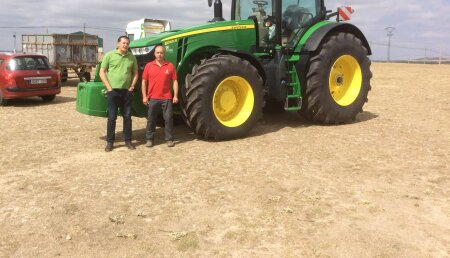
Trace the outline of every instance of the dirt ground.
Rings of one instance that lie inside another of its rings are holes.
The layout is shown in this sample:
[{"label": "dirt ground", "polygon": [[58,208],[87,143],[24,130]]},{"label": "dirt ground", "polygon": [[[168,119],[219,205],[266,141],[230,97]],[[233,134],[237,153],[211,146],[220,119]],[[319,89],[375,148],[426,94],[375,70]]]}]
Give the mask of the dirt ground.
[{"label": "dirt ground", "polygon": [[[133,118],[133,136],[138,150],[129,152],[123,145],[119,131],[114,152],[105,153],[106,118],[85,116],[75,111],[76,86],[66,86],[52,104],[47,104],[36,98],[13,101],[0,109],[0,257],[318,257],[449,257],[450,250],[450,66],[373,63],[372,68],[374,76],[368,102],[355,123],[338,126],[321,126],[309,123],[296,114],[266,115],[247,138],[222,142],[199,141],[186,126],[175,127],[176,148],[168,148],[163,141],[163,131],[158,128],[156,146],[150,149],[144,146],[145,118]],[[121,118],[117,129],[121,132]]]}]

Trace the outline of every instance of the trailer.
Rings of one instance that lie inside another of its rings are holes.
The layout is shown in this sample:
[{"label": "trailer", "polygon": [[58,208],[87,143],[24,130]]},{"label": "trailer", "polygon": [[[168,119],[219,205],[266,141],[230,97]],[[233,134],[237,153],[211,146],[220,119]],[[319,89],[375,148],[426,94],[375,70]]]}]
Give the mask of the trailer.
[{"label": "trailer", "polygon": [[48,59],[53,68],[59,70],[61,75],[61,81],[64,82],[69,78],[69,70],[72,70],[78,76],[72,78],[78,78],[82,81],[90,81],[92,69],[98,64],[98,35],[92,35],[81,32],[82,33],[64,34],[28,35],[22,35],[22,51],[25,53],[37,53],[47,56]]},{"label": "trailer", "polygon": [[143,18],[138,20],[127,23],[126,32],[131,41],[146,37],[155,34],[171,30],[171,25],[169,21],[165,20],[151,19],[147,18]]}]

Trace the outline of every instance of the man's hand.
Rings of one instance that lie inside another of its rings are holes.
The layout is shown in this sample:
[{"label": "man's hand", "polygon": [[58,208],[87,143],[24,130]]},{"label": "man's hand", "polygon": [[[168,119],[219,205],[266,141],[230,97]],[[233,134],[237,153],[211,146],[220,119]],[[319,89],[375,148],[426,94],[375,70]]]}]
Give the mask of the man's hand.
[{"label": "man's hand", "polygon": [[143,98],[143,103],[144,105],[148,105],[148,99],[145,95]]},{"label": "man's hand", "polygon": [[113,90],[107,78],[106,72],[106,68],[100,68],[100,70],[99,74],[101,79],[105,86],[107,91],[110,92]]},{"label": "man's hand", "polygon": [[173,97],[173,103],[175,104],[179,102],[178,97],[174,96],[176,97]]}]

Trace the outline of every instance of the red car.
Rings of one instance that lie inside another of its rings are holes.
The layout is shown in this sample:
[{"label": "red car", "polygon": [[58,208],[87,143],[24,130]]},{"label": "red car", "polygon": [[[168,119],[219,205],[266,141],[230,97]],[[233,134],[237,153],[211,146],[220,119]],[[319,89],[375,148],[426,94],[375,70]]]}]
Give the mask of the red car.
[{"label": "red car", "polygon": [[47,102],[54,100],[55,96],[61,92],[61,80],[58,71],[52,69],[46,56],[35,54],[7,53],[0,53],[0,105],[5,105],[9,99],[28,97],[38,96]]}]

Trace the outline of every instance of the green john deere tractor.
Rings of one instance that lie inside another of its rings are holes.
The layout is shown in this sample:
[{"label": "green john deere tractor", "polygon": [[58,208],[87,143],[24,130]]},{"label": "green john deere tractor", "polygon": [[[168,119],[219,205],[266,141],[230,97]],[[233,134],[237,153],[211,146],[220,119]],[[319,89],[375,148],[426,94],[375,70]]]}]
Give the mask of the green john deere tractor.
[{"label": "green john deere tractor", "polygon": [[[190,128],[199,136],[206,139],[230,139],[244,136],[253,128],[263,112],[296,111],[309,120],[322,124],[339,124],[353,121],[367,100],[371,76],[369,56],[371,52],[368,42],[360,30],[352,24],[339,22],[339,15],[326,10],[323,0],[272,0],[264,1],[242,0],[232,0],[231,21],[225,21],[222,17],[222,4],[220,0],[216,0],[214,4],[215,17],[209,23],[188,28],[165,32],[131,42],[130,49],[137,58],[141,74],[146,63],[154,59],[154,49],[156,45],[163,45],[166,50],[166,59],[176,66],[180,87],[180,98],[179,113]],[[99,78],[98,72],[94,81],[78,84],[77,110],[86,114],[100,116],[107,116],[105,89]],[[135,93],[133,108],[134,116],[146,117],[147,107],[142,104],[139,87]],[[336,21],[328,20],[337,15]]]}]

